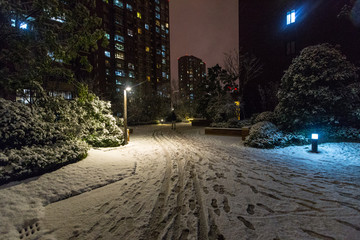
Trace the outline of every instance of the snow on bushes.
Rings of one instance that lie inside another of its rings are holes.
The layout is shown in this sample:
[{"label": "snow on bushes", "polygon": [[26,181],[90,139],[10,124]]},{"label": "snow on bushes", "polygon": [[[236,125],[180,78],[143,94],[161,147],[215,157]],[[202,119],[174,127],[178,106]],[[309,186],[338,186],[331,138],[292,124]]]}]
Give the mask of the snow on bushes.
[{"label": "snow on bushes", "polygon": [[94,147],[111,147],[120,146],[124,141],[123,131],[118,127],[116,120],[112,115],[110,102],[103,101],[93,94],[87,92],[84,96],[73,101],[68,101],[61,98],[50,98],[42,104],[43,114],[44,118],[57,124],[61,129],[64,132],[69,136],[83,140]]},{"label": "snow on bushes", "polygon": [[1,152],[0,153],[0,184],[2,184],[10,181],[23,179],[27,177],[34,176],[53,170],[57,169],[67,164],[78,161],[86,157],[88,148],[84,142],[77,142],[73,140],[68,140],[68,141],[57,143],[58,144],[39,146],[25,146],[20,149],[7,149]]},{"label": "snow on bushes", "polygon": [[317,127],[328,125],[338,125],[360,127],[359,114],[360,105],[359,86],[358,77],[356,73],[357,69],[340,51],[328,44],[321,44],[303,49],[298,57],[294,59],[291,65],[282,78],[278,94],[279,103],[275,109],[275,113],[280,127],[287,129],[295,129]]},{"label": "snow on bushes", "polygon": [[0,149],[22,148],[22,146],[43,145],[48,145],[67,138],[62,132],[55,128],[55,125],[42,121],[41,116],[32,112],[30,108],[24,104],[8,101],[1,98],[0,99]]},{"label": "snow on bushes", "polygon": [[259,114],[255,117],[254,122],[255,123],[266,121],[274,123],[275,119],[275,114],[273,112],[269,111],[264,111],[266,112],[263,112]]},{"label": "snow on bushes", "polygon": [[278,129],[274,124],[270,122],[265,121],[254,124],[250,129],[250,132],[244,143],[247,146],[258,148],[268,148],[283,147],[291,145],[300,145],[308,143],[307,139],[301,135],[299,135],[288,133],[284,133],[278,130]]},{"label": "snow on bushes", "polygon": [[67,163],[76,161],[85,157],[88,148],[86,144],[73,140],[63,132],[59,126],[54,123],[44,121],[38,108],[31,108],[23,104],[5,100],[0,98],[0,184],[10,181],[40,174],[48,170],[57,168]]},{"label": "snow on bushes", "polygon": [[123,132],[117,125],[115,118],[111,114],[111,107],[109,102],[102,101],[93,94],[87,94],[87,96],[73,101],[68,101],[61,98],[45,98],[41,100],[37,106],[33,105],[32,108],[20,103],[0,99],[0,184],[10,181],[40,174],[50,170],[58,168],[68,163],[77,161],[85,157],[87,153],[88,147],[87,143],[95,147],[111,147],[121,145],[124,141]]}]

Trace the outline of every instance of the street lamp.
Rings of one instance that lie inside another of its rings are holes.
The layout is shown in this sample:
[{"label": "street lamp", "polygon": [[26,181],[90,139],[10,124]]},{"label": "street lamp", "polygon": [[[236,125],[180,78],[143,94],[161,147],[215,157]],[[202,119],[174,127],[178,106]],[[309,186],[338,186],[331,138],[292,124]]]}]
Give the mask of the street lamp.
[{"label": "street lamp", "polygon": [[130,87],[126,87],[124,90],[124,137],[125,145],[128,144],[128,140],[127,123],[127,94],[126,92],[131,90],[131,88]]}]

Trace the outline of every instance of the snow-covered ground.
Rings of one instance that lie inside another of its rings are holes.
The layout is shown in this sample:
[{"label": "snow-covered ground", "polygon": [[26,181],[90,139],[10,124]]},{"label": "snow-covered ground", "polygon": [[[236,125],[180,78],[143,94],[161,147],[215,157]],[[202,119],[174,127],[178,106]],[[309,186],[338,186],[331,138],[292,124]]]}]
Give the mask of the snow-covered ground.
[{"label": "snow-covered ground", "polygon": [[255,149],[243,147],[240,137],[205,136],[203,128],[192,127],[188,124],[179,124],[176,131],[172,131],[169,124],[135,127],[130,143],[124,147],[108,149],[92,149],[87,158],[80,162],[66,166],[56,171],[35,178],[0,186],[0,239],[360,239],[360,143],[331,143],[319,145],[320,154],[309,153],[310,146],[292,147],[269,150]]}]

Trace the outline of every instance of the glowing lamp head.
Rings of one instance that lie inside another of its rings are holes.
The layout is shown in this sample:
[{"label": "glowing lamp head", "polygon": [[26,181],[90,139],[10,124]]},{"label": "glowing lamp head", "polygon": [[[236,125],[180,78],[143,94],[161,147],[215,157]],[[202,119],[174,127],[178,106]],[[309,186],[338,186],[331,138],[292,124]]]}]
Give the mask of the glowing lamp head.
[{"label": "glowing lamp head", "polygon": [[126,87],[125,91],[126,90],[127,91],[131,91],[131,87]]},{"label": "glowing lamp head", "polygon": [[318,134],[314,133],[311,135],[311,139],[316,140],[318,140]]}]

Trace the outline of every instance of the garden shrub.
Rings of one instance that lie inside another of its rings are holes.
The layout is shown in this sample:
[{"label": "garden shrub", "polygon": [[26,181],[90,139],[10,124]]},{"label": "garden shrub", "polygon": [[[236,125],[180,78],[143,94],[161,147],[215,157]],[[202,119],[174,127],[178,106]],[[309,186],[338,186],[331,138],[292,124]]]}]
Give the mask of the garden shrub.
[{"label": "garden shrub", "polygon": [[283,147],[291,145],[300,145],[304,144],[309,143],[309,140],[302,135],[281,132],[273,123],[264,121],[265,122],[260,122],[255,124],[250,128],[250,132],[244,143],[247,146],[258,148],[268,148]]},{"label": "garden shrub", "polygon": [[85,157],[88,147],[84,142],[80,142],[66,135],[62,128],[54,122],[46,122],[43,118],[43,112],[39,109],[35,107],[33,109],[23,104],[5,100],[0,98],[0,184],[13,180],[16,180],[40,174],[49,170],[55,169],[68,163],[77,161]]},{"label": "garden shrub", "polygon": [[269,111],[264,111],[266,112],[263,112],[257,115],[256,116],[254,120],[254,124],[255,123],[266,121],[274,123],[275,121],[275,114],[273,112]]},{"label": "garden shrub", "polygon": [[282,78],[278,94],[279,103],[275,109],[275,113],[280,127],[286,129],[316,128],[328,125],[337,126],[335,125],[344,126],[360,127],[359,118],[360,107],[359,84],[358,80],[357,69],[353,64],[349,62],[341,52],[329,44],[321,44],[303,49],[298,57],[294,59],[292,63]]}]

